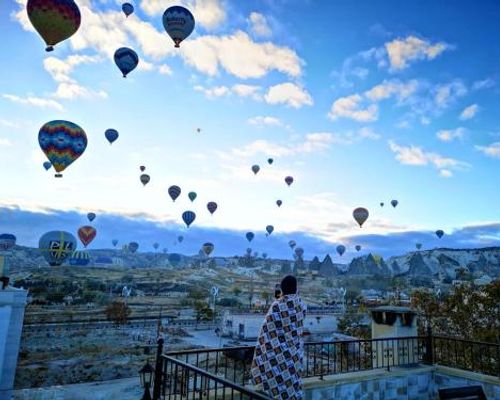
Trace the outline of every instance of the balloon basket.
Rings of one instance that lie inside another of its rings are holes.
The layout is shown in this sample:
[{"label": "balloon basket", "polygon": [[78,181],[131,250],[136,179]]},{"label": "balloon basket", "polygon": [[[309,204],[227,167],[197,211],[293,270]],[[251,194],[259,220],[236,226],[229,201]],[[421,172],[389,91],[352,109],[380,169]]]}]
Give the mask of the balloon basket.
[{"label": "balloon basket", "polygon": [[53,175],[57,178],[62,178],[63,176],[63,175],[58,173],[58,174]]},{"label": "balloon basket", "polygon": [[47,52],[52,52],[54,49],[54,47],[50,45],[51,46],[47,46],[45,50]]}]

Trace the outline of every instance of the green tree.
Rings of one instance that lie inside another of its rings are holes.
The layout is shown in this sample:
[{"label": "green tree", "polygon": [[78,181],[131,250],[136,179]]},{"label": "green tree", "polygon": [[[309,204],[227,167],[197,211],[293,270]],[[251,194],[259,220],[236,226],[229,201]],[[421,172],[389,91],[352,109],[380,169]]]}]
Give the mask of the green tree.
[{"label": "green tree", "polygon": [[113,322],[117,325],[122,325],[126,324],[131,313],[131,310],[129,306],[123,302],[119,301],[114,301],[108,305],[105,311],[108,320]]}]

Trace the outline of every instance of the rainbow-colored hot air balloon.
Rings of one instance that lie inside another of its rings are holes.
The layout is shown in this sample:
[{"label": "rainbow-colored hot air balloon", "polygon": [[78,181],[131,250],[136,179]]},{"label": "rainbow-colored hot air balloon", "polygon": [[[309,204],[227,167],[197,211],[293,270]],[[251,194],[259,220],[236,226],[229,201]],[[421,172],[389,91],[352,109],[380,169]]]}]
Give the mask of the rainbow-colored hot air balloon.
[{"label": "rainbow-colored hot air balloon", "polygon": [[166,31],[175,43],[175,47],[179,47],[180,43],[190,35],[194,29],[195,23],[194,17],[189,10],[181,6],[174,6],[167,8],[163,15],[163,25]]},{"label": "rainbow-colored hot air balloon", "polygon": [[87,137],[83,129],[75,123],[62,120],[55,120],[46,123],[40,129],[38,137],[39,145],[56,171],[56,177],[62,177],[61,173],[71,164],[83,154],[87,146]]},{"label": "rainbow-colored hot air balloon", "polygon": [[47,262],[52,266],[59,266],[71,255],[76,248],[76,238],[70,233],[63,231],[52,231],[44,234],[39,241],[39,249]]},{"label": "rainbow-colored hot air balloon", "polygon": [[28,0],[26,7],[29,19],[35,29],[40,35],[47,45],[46,51],[52,51],[55,45],[69,38],[79,29],[81,21],[81,15],[77,4],[72,0]]}]

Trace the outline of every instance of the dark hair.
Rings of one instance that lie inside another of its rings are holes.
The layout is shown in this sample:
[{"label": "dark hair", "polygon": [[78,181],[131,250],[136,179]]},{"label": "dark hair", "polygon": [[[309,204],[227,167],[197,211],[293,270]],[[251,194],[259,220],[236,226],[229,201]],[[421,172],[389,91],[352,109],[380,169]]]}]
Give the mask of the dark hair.
[{"label": "dark hair", "polygon": [[287,275],[281,282],[281,288],[283,295],[297,294],[297,281],[295,277],[291,275]]}]

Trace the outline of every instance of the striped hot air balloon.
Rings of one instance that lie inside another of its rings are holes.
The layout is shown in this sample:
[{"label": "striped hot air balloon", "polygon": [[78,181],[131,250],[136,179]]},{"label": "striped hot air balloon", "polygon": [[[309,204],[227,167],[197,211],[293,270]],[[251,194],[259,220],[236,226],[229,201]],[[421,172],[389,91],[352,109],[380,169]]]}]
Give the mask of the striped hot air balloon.
[{"label": "striped hot air balloon", "polygon": [[172,200],[175,202],[175,200],[179,197],[181,193],[181,189],[180,187],[176,185],[173,185],[168,188],[168,193]]},{"label": "striped hot air balloon", "polygon": [[182,214],[182,218],[184,222],[187,226],[189,228],[196,218],[196,214],[192,211],[186,211]]}]

